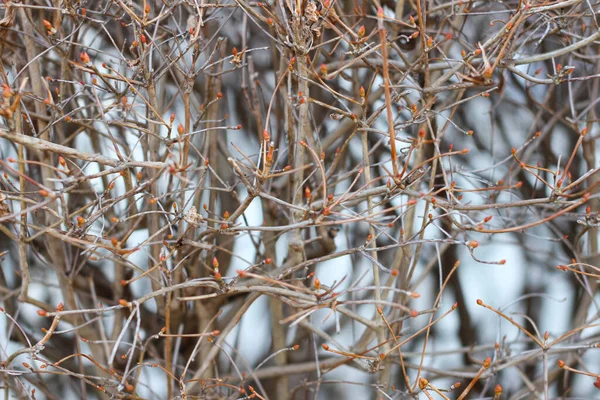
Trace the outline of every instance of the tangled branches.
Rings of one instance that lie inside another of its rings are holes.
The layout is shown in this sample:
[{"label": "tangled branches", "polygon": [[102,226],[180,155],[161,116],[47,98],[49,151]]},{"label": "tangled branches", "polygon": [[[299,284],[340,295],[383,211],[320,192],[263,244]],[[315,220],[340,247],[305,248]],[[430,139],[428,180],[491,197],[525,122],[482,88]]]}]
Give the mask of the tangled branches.
[{"label": "tangled branches", "polygon": [[7,396],[101,398],[383,398],[465,398],[477,394],[491,398],[550,398],[556,396],[590,396],[600,385],[600,370],[590,360],[598,357],[599,201],[596,150],[599,86],[597,3],[582,0],[501,2],[394,0],[153,1],[49,2],[30,0],[3,5],[0,76],[3,86],[0,135],[0,292],[2,304],[0,352],[3,389]]}]

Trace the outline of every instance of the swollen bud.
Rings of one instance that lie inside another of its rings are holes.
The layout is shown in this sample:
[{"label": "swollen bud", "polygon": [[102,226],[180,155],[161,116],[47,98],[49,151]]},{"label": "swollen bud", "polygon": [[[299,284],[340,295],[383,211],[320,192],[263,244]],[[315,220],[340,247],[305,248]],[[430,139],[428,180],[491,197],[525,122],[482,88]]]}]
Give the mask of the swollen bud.
[{"label": "swollen bud", "polygon": [[358,33],[359,38],[363,38],[365,36],[366,30],[365,26],[363,25],[361,25],[358,30],[357,35]]}]

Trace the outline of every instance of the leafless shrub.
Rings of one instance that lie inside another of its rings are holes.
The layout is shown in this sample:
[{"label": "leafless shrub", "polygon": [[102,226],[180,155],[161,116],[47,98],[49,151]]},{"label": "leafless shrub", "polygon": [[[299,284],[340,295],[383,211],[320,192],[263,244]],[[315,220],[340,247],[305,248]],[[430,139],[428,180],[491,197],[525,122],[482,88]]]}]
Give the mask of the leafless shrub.
[{"label": "leafless shrub", "polygon": [[600,386],[597,283],[600,276],[598,173],[597,158],[600,32],[594,0],[518,1],[291,0],[81,1],[43,1],[4,2],[0,24],[2,100],[0,138],[1,365],[3,398],[247,398],[268,399],[333,398],[590,398]]}]

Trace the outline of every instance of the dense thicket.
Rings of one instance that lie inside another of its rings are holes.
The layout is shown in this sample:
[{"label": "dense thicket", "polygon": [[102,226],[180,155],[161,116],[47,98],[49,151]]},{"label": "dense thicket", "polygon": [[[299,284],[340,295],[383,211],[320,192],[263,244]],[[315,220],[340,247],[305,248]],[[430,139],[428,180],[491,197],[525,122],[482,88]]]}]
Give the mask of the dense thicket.
[{"label": "dense thicket", "polygon": [[597,151],[600,72],[600,33],[596,1],[269,0],[262,3],[243,0],[45,1],[3,2],[0,29],[0,82],[3,86],[0,135],[0,372],[5,398],[358,399],[566,398],[595,396],[600,385],[598,362],[600,254],[598,240],[600,202]]}]

